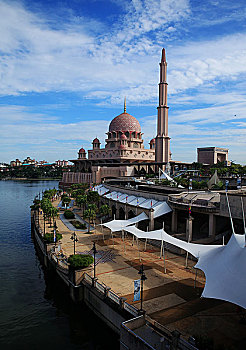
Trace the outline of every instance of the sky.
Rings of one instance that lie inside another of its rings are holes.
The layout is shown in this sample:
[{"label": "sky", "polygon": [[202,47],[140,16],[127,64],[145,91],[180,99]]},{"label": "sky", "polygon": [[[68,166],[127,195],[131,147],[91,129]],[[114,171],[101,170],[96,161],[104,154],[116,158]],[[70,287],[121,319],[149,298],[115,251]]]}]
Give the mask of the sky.
[{"label": "sky", "polygon": [[151,138],[156,136],[160,51],[165,47],[168,66],[168,79],[169,133],[171,143],[172,159],[190,162],[196,161],[196,148],[210,146],[225,147],[229,149],[229,160],[246,165],[246,0],[240,0],[45,0],[0,0],[0,122],[0,162],[9,162],[17,157],[21,160],[29,156],[38,160],[76,159],[79,148],[91,149],[94,137],[99,137],[103,147],[110,121],[116,116],[123,112],[124,96],[127,102],[127,112],[140,121],[146,148]]}]

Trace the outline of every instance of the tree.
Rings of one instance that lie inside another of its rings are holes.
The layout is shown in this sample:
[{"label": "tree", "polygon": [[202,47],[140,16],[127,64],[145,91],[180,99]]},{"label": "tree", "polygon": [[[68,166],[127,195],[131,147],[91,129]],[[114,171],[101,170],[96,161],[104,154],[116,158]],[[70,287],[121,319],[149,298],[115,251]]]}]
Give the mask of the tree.
[{"label": "tree", "polygon": [[100,197],[98,193],[99,192],[93,191],[88,191],[87,193],[87,197],[88,203],[95,204],[97,204],[99,201]]},{"label": "tree", "polygon": [[101,206],[100,209],[100,214],[103,216],[107,216],[111,214],[111,208],[106,204],[105,204]]},{"label": "tree", "polygon": [[71,201],[70,196],[69,198],[67,194],[63,194],[61,198],[62,202],[62,205],[66,207],[64,208],[67,208],[67,206]]},{"label": "tree", "polygon": [[85,206],[87,203],[87,195],[79,195],[76,199],[76,201],[77,205],[81,208],[83,205],[83,212],[84,214]]},{"label": "tree", "polygon": [[88,204],[87,208],[84,213],[84,217],[87,218],[88,218],[88,233],[90,233],[90,227],[91,217],[93,220],[96,216],[97,206],[94,204]]}]

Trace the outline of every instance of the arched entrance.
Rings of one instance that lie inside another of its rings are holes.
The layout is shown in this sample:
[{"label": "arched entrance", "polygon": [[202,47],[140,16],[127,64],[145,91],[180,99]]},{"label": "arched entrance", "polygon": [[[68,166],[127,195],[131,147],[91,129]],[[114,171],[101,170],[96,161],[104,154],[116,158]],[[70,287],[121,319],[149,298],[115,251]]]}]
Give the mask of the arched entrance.
[{"label": "arched entrance", "polygon": [[125,220],[125,210],[121,207],[120,206],[119,213],[119,219],[121,220]]},{"label": "arched entrance", "polygon": [[128,219],[130,219],[136,216],[136,214],[132,211],[134,210],[130,210],[128,213]]},{"label": "arched entrance", "polygon": [[116,218],[116,209],[115,205],[112,205],[111,211],[112,209],[112,215],[113,219]]}]

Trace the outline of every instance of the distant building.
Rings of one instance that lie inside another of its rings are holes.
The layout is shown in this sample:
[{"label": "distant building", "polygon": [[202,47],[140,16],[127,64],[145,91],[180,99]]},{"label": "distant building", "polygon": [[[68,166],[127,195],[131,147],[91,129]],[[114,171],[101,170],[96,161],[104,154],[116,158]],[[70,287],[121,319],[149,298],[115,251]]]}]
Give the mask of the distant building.
[{"label": "distant building", "polygon": [[11,161],[10,164],[11,167],[21,166],[22,164],[22,162],[18,159]]},{"label": "distant building", "polygon": [[197,159],[198,163],[208,164],[211,165],[223,162],[227,165],[228,163],[228,149],[216,147],[205,147],[203,148],[197,148]]},{"label": "distant building", "polygon": [[63,167],[67,167],[68,165],[68,161],[66,160],[58,160],[54,163],[58,166]]},{"label": "distant building", "polygon": [[35,159],[31,159],[30,157],[26,157],[28,158],[24,159],[22,165],[35,165],[37,163]]}]

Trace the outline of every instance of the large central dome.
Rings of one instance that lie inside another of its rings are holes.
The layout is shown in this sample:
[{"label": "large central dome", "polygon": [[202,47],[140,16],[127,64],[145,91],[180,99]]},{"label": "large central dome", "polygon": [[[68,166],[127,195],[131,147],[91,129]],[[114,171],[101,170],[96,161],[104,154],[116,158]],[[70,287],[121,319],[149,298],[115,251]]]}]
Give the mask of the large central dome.
[{"label": "large central dome", "polygon": [[137,119],[131,115],[125,112],[115,117],[111,122],[109,126],[109,132],[118,131],[127,132],[125,131],[137,132],[141,132],[141,128],[139,123]]}]

